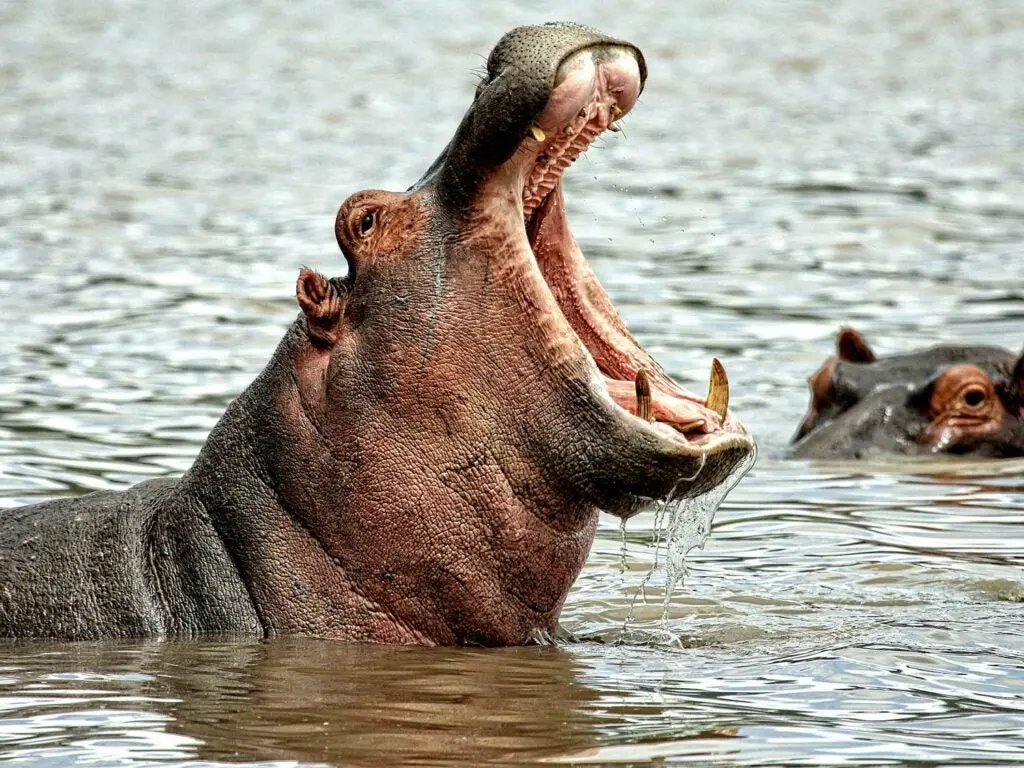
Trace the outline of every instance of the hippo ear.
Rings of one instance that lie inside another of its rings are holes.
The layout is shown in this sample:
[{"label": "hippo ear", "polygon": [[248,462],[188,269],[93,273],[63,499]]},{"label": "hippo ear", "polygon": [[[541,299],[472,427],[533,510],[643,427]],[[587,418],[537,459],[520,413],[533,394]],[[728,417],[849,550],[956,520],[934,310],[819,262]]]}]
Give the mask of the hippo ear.
[{"label": "hippo ear", "polygon": [[877,361],[877,356],[860,333],[851,327],[842,327],[837,338],[837,354],[841,360],[858,363],[871,363]]},{"label": "hippo ear", "polygon": [[341,321],[344,308],[345,297],[332,282],[319,273],[304,267],[300,271],[296,286],[296,294],[297,300],[305,316],[308,333],[313,340],[323,344],[333,345],[339,340]]}]

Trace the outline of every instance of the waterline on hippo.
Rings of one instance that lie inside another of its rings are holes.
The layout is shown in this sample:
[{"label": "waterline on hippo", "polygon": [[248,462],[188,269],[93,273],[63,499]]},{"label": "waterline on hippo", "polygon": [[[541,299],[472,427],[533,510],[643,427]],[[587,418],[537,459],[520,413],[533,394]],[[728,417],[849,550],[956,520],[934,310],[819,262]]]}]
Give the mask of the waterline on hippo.
[{"label": "waterline on hippo", "polygon": [[589,553],[600,508],[625,519],[654,500],[674,501],[719,495],[753,461],[754,442],[728,410],[728,382],[721,364],[713,364],[707,402],[680,388],[629,333],[581,253],[566,221],[560,174],[601,133],[632,109],[647,77],[643,55],[631,44],[573,24],[513,29],[496,44],[474,100],[450,143],[420,181],[405,193],[370,190],[354,194],[340,207],[334,229],[349,272],[331,280],[304,268],[295,287],[301,312],[258,379],[229,406],[184,478],[145,482],[128,490],[55,501],[7,512],[0,529],[0,635],[81,638],[214,632],[313,635],[365,642],[508,645],[554,630],[566,596]]}]

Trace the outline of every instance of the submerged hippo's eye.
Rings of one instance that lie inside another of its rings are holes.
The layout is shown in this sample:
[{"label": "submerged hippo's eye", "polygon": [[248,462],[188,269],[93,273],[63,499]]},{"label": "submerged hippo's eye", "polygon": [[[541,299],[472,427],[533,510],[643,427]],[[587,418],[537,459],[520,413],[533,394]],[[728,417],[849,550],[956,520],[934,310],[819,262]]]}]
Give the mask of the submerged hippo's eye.
[{"label": "submerged hippo's eye", "polygon": [[376,211],[371,209],[365,212],[360,221],[359,227],[360,235],[365,236],[373,229],[376,223]]},{"label": "submerged hippo's eye", "polygon": [[975,365],[967,364],[958,364],[950,367],[939,375],[927,386],[928,398],[927,410],[931,419],[946,422],[981,424],[998,418],[1000,410],[1000,399],[997,395],[992,381],[987,373]]},{"label": "submerged hippo's eye", "polygon": [[980,387],[975,386],[967,389],[963,392],[962,397],[964,404],[971,408],[976,408],[980,406],[985,402],[986,396],[986,392]]}]

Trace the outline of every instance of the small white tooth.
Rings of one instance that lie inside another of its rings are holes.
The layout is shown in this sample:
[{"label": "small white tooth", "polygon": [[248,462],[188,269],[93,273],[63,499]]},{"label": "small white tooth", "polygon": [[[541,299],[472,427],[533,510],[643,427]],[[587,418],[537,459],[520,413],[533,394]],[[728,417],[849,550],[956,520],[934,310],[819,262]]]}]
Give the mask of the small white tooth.
[{"label": "small white tooth", "polygon": [[531,134],[536,141],[541,142],[545,142],[546,136],[544,132],[538,125],[534,124],[535,125],[531,125],[530,130]]}]

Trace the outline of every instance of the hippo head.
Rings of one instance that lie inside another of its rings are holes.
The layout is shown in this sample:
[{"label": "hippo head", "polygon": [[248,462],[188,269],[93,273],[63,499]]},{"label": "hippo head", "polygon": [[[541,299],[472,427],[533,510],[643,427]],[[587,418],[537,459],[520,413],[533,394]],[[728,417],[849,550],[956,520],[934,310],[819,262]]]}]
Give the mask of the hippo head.
[{"label": "hippo head", "polygon": [[879,358],[858,332],[846,327],[838,335],[836,355],[827,359],[820,369],[809,378],[811,397],[809,410],[793,439],[796,456],[824,458],[858,458],[870,452],[925,455],[945,454],[984,457],[1024,457],[1024,358],[1004,349],[987,346],[942,345],[911,353]]},{"label": "hippo head", "polygon": [[751,464],[755,445],[742,425],[728,414],[728,381],[716,360],[707,401],[682,390],[631,336],[583,257],[566,221],[561,180],[562,172],[637,102],[647,72],[639,49],[583,26],[552,24],[519,28],[503,36],[490,55],[485,75],[454,137],[420,181],[406,192],[360,191],[342,203],[336,219],[336,238],[348,264],[347,276],[330,280],[304,269],[296,286],[301,313],[288,354],[295,381],[285,421],[302,425],[281,438],[290,448],[278,461],[278,476],[302,474],[293,484],[278,480],[278,491],[374,604],[416,627],[426,614],[438,620],[426,637],[486,642],[520,642],[529,629],[550,627],[590,548],[598,509],[628,517],[650,501],[695,497],[721,485]]},{"label": "hippo head", "polygon": [[[723,481],[752,450],[752,441],[721,403],[719,412],[677,386],[631,336],[581,254],[565,219],[561,173],[606,129],[635,105],[647,72],[638,48],[573,24],[521,27],[504,36],[490,55],[485,76],[452,141],[424,177],[407,193],[362,191],[343,202],[336,219],[336,236],[349,267],[348,277],[325,284],[306,272],[299,282],[299,296],[312,336],[328,359],[327,392],[332,425],[348,434],[366,435],[373,424],[383,424],[382,433],[435,468],[490,460],[502,466],[507,480],[556,491],[557,498],[582,502],[627,515],[647,500],[698,494]],[[637,417],[637,375],[641,392],[646,418]]]}]

